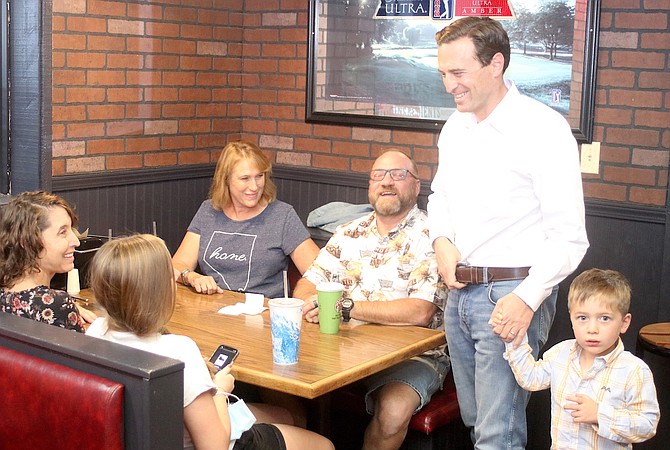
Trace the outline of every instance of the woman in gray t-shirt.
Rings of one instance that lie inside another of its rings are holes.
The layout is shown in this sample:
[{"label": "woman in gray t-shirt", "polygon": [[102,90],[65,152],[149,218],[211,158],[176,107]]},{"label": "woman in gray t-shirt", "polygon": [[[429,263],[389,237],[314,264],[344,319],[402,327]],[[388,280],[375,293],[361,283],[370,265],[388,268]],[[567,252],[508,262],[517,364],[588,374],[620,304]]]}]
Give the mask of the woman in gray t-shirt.
[{"label": "woman in gray t-shirt", "polygon": [[[232,142],[225,147],[219,158],[210,190],[210,199],[203,202],[193,219],[181,244],[172,259],[178,281],[185,285],[193,287],[197,292],[210,294],[228,290],[260,293],[269,298],[283,297],[283,271],[287,270],[289,256],[302,274],[314,260],[319,250],[293,208],[289,205],[276,199],[276,187],[270,179],[271,163],[256,145],[244,142]],[[203,274],[194,272],[197,264]]]}]

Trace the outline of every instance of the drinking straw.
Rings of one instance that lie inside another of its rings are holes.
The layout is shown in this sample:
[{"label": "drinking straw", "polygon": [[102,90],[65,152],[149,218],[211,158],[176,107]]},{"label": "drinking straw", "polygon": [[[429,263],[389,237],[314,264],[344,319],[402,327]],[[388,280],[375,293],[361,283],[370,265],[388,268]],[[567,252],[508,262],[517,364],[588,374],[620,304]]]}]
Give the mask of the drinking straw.
[{"label": "drinking straw", "polygon": [[283,272],[283,277],[284,293],[284,297],[287,298],[289,297],[288,290],[288,283],[287,272],[285,269]]}]

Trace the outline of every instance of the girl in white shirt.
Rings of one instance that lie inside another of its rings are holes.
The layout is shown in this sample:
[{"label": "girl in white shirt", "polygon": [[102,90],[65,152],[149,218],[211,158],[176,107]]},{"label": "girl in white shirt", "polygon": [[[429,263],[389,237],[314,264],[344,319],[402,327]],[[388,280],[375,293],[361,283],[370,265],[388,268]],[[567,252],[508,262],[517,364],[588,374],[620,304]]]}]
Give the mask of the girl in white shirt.
[{"label": "girl in white shirt", "polygon": [[169,321],[175,308],[176,288],[170,255],[163,241],[152,235],[145,234],[115,239],[104,244],[97,252],[91,263],[90,284],[97,300],[107,314],[94,322],[87,331],[89,335],[181,360],[185,363],[184,376],[184,448],[204,449],[290,449],[334,450],[333,444],[329,440],[317,434],[294,426],[283,424],[255,424],[241,435],[239,439],[231,441],[231,425],[228,409],[227,395],[234,388],[234,379],[230,371],[230,365],[220,371],[212,378],[195,342],[187,336],[163,334],[164,327]]}]

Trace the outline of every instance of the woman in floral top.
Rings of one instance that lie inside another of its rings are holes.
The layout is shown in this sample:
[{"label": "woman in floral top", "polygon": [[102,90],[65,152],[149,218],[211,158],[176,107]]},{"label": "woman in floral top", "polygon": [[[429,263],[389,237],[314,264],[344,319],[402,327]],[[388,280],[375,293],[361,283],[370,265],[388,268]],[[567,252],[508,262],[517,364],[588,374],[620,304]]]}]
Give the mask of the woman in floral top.
[{"label": "woman in floral top", "polygon": [[74,249],[79,245],[79,241],[72,228],[77,219],[71,207],[63,198],[53,194],[40,191],[22,193],[3,208],[0,229],[0,311],[9,313],[84,333],[83,320],[74,301],[66,292],[54,290],[49,287],[52,277],[57,273],[65,273],[74,268]]}]

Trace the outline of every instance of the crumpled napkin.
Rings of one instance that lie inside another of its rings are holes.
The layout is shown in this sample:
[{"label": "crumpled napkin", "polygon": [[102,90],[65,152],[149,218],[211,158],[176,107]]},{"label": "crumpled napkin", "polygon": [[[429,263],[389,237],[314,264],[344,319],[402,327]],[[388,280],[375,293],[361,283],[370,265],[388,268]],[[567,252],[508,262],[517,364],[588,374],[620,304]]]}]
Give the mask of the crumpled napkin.
[{"label": "crumpled napkin", "polygon": [[237,316],[241,314],[252,315],[256,315],[261,313],[268,308],[263,306],[264,301],[264,297],[262,294],[250,293],[245,293],[245,302],[243,303],[239,302],[234,305],[229,305],[222,308],[218,311],[219,314],[232,315]]}]

